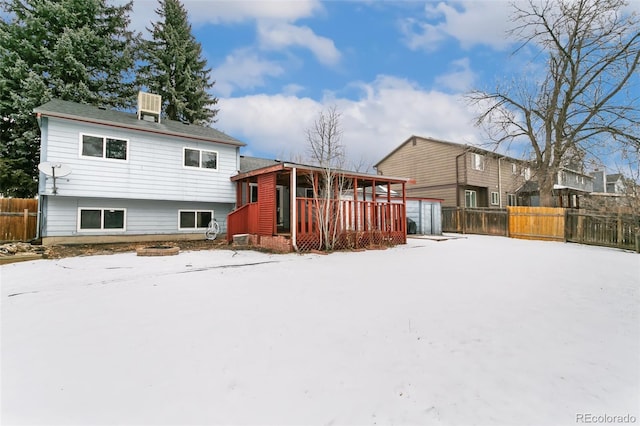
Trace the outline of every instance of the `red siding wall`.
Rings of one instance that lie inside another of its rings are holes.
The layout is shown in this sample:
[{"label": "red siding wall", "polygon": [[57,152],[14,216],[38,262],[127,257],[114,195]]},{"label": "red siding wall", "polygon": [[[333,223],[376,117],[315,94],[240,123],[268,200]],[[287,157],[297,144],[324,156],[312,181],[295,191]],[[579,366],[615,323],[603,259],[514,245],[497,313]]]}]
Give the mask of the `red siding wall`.
[{"label": "red siding wall", "polygon": [[258,207],[259,215],[258,234],[271,236],[276,233],[275,223],[276,209],[276,173],[272,173],[258,176]]}]

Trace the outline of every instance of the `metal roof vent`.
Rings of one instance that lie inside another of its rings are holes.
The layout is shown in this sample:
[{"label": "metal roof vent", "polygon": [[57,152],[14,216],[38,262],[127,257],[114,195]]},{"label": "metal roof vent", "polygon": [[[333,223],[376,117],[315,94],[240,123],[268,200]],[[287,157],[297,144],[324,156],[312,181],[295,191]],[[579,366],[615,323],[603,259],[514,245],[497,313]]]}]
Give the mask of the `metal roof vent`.
[{"label": "metal roof vent", "polygon": [[139,120],[143,120],[156,122],[160,123],[161,105],[161,97],[160,95],[139,91],[138,94],[138,110],[137,114]]}]

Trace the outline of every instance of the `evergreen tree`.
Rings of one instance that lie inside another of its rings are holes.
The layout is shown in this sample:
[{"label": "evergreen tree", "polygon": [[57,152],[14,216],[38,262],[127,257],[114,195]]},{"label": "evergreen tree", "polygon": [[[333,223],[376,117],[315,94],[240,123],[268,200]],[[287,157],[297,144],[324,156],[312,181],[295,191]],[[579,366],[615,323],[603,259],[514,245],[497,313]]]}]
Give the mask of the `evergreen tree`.
[{"label": "evergreen tree", "polygon": [[27,197],[36,195],[39,157],[40,135],[33,109],[55,98],[96,105],[115,107],[130,107],[135,100],[136,88],[133,73],[139,37],[127,29],[132,2],[122,6],[109,6],[105,0],[0,0],[0,5],[5,13],[0,21],[0,131],[0,192],[6,196]]},{"label": "evergreen tree", "polygon": [[202,58],[202,50],[201,45],[192,34],[186,10],[179,0],[160,0],[160,6],[155,12],[161,18],[148,29],[153,39],[143,42],[143,56],[144,64],[141,68],[139,79],[140,85],[148,88],[151,92],[162,96],[164,115],[170,119],[198,124],[211,124],[218,110],[210,108],[219,100],[207,92],[215,83],[210,80],[211,69],[206,67],[206,60]]}]

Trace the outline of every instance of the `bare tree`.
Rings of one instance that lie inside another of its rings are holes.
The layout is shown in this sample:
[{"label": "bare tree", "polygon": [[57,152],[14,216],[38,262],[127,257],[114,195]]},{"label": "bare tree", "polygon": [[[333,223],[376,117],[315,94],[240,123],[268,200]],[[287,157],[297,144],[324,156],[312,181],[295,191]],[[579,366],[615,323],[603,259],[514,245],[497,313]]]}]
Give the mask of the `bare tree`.
[{"label": "bare tree", "polygon": [[540,191],[541,206],[553,206],[553,188],[555,175],[565,163],[598,155],[602,151],[610,153],[621,145],[640,146],[640,99],[638,93],[640,86],[638,68],[640,53],[640,28],[637,14],[625,13],[626,0],[530,0],[514,4],[513,22],[517,25],[511,32],[521,43],[517,53],[526,47],[546,57],[546,71],[540,79],[523,79],[510,84],[499,83],[494,92],[476,90],[466,97],[483,112],[477,117],[477,124],[484,127],[492,141],[497,145],[520,141],[526,141]]},{"label": "bare tree", "polygon": [[315,219],[320,232],[321,248],[332,251],[337,240],[339,230],[338,223],[340,216],[341,203],[338,202],[345,188],[345,180],[342,172],[345,162],[345,150],[341,140],[342,136],[342,130],[340,124],[341,114],[334,105],[325,111],[321,111],[313,124],[306,132],[310,161],[322,170],[318,173],[310,173],[309,178],[313,188],[314,200]]}]

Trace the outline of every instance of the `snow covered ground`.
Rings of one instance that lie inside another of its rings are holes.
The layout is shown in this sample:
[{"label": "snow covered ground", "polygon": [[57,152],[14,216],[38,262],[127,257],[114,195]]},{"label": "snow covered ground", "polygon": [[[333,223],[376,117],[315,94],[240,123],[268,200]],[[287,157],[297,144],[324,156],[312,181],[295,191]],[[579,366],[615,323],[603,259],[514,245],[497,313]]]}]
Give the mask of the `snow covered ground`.
[{"label": "snow covered ground", "polygon": [[578,245],[471,235],[439,242],[419,238],[392,249],[325,255],[281,255],[229,250],[183,252],[171,257],[137,257],[135,253],[24,262],[1,266],[1,424],[130,425],[330,425],[574,425],[592,416],[632,416],[640,423],[640,255],[619,250]]}]

